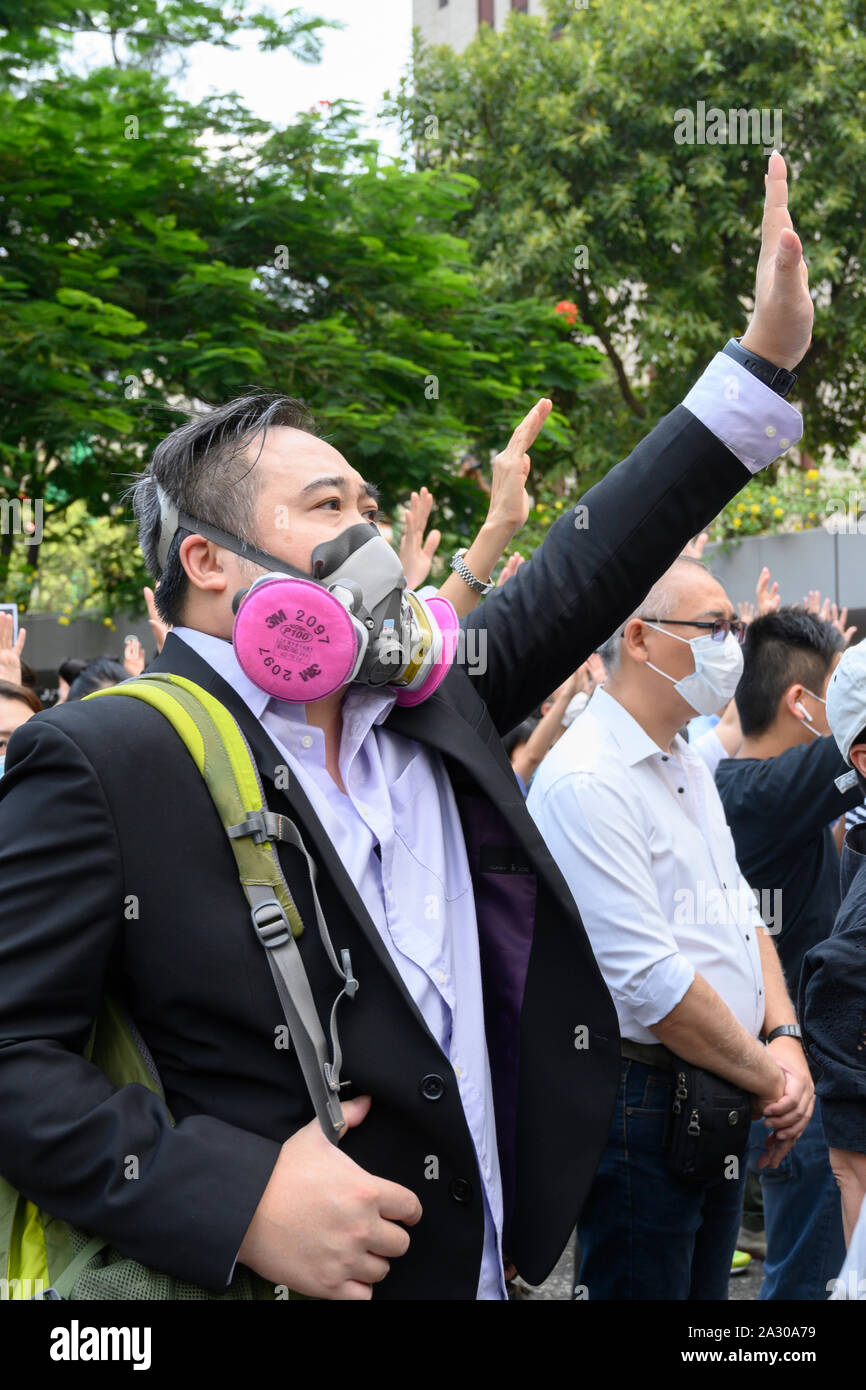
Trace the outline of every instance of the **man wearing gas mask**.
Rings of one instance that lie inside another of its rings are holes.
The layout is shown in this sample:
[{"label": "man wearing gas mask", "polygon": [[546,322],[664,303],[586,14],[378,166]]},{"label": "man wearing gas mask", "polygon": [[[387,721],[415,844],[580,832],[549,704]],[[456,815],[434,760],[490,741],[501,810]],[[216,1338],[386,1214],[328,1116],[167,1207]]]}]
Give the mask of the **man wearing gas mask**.
[{"label": "man wearing gas mask", "polygon": [[[226,407],[164,440],[134,497],[142,546],[172,632],[151,668],[190,678],[231,711],[252,750],[271,810],[291,819],[304,845],[279,841],[278,856],[305,924],[321,910],[333,951],[309,928],[298,943],[319,1013],[326,1025],[337,991],[332,955],[358,987],[340,1006],[340,1143],[318,1126],[295,1053],[273,1045],[280,1009],[229,850],[198,771],[158,712],[136,701],[109,697],[39,714],[12,737],[0,798],[0,1172],[33,1202],[109,1240],[119,1252],[219,1294],[228,1289],[237,1260],[277,1286],[322,1299],[504,1298],[503,1258],[532,1284],[547,1277],[569,1237],[605,1143],[620,1069],[617,1021],[571,894],[528,813],[500,741],[622,622],[682,548],[757,471],[801,436],[800,416],[782,397],[811,340],[812,308],[799,241],[790,229],[784,160],[772,156],[754,317],[743,340],[718,355],[687,398],[582,500],[582,520],[563,514],[531,560],[458,626],[447,602],[406,593],[396,560],[370,525],[376,504],[361,473],[278,404],[266,421]],[[161,1074],[166,1102],[136,1086],[117,1091],[80,1053],[107,979],[120,990]],[[523,458],[550,408],[539,401],[511,442]],[[139,1180],[123,1182],[123,1156],[139,1156]]]}]

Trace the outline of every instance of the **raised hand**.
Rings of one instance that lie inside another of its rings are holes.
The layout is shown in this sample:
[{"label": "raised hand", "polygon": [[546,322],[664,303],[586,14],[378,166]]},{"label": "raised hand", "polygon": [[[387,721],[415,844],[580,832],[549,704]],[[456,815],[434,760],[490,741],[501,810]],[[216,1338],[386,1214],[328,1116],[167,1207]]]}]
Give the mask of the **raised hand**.
[{"label": "raised hand", "polygon": [[821,607],[821,600],[820,591],[814,589],[807,592],[803,599],[803,606],[806,612],[813,614],[819,614]]},{"label": "raised hand", "polygon": [[492,486],[487,525],[507,531],[510,527],[512,535],[524,525],[529,515],[530,501],[526,488],[531,462],[528,452],[537,437],[552,409],[552,400],[543,397],[529,412],[515,430],[506,448],[494,458],[492,469]]},{"label": "raised hand", "polygon": [[795,368],[807,351],[811,341],[814,311],[808,283],[808,271],[803,257],[801,241],[794,230],[788,207],[787,171],[784,158],[778,151],[772,151],[765,180],[765,205],[762,226],[762,243],[757,267],[754,312],[747,330],[741,340],[741,346],[788,370]]},{"label": "raised hand", "polygon": [[123,666],[130,676],[134,677],[141,674],[145,666],[145,650],[137,636],[130,636],[125,639],[124,645]]},{"label": "raised hand", "polygon": [[709,540],[709,534],[702,531],[699,535],[688,542],[681,552],[681,556],[701,560],[705,547]]},{"label": "raised hand", "polygon": [[150,587],[144,587],[144,594],[148,615],[149,622],[156,642],[157,652],[161,652],[167,634],[171,629],[170,625],[165,623],[160,617],[156,609],[154,593]]},{"label": "raised hand", "polygon": [[756,599],[758,616],[763,616],[769,613],[778,611],[781,605],[781,598],[778,583],[774,582],[770,586],[770,573],[769,568],[765,566],[761,570],[756,587]]},{"label": "raised hand", "polygon": [[[846,647],[858,630],[855,625],[846,628],[848,612],[847,607],[843,607],[840,612],[836,603],[825,600],[827,611],[825,620],[830,622],[842,634]],[[822,617],[825,615],[822,608]]]},{"label": "raised hand", "polygon": [[400,559],[407,581],[407,587],[412,590],[419,588],[428,577],[435,553],[441,541],[441,532],[437,529],[432,530],[424,541],[424,534],[434,502],[433,496],[425,486],[419,492],[413,491],[408,505],[404,510],[403,518],[404,528],[399,551]]},{"label": "raised hand", "polygon": [[26,629],[20,627],[17,639],[13,644],[12,635],[15,626],[11,613],[0,613],[0,678],[15,684],[21,685],[21,655],[26,638]]},{"label": "raised hand", "polygon": [[525,557],[515,551],[506,561],[502,568],[496,584],[497,588],[502,586],[514,575],[521,564],[524,563]]},{"label": "raised hand", "polygon": [[756,616],[756,606],[750,601],[740,601],[737,605],[739,618],[746,624],[750,623]]}]

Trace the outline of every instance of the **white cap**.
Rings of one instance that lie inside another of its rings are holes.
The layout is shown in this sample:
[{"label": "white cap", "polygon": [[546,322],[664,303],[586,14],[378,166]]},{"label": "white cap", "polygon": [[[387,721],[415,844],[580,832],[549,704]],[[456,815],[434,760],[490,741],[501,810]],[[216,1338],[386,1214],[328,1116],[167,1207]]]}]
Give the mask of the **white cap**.
[{"label": "white cap", "polygon": [[[866,726],[866,639],[844,652],[829,682],[826,697],[826,710],[828,722],[843,758],[848,762],[851,747],[858,735]],[[854,780],[850,774],[845,775],[849,786]]]}]

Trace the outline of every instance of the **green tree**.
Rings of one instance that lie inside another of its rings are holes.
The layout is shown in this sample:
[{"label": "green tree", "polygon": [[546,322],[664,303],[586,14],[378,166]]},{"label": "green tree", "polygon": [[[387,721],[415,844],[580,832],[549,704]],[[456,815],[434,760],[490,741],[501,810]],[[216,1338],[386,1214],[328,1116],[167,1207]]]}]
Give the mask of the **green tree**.
[{"label": "green tree", "polygon": [[[477,195],[473,179],[447,171],[413,171],[380,160],[374,143],[359,138],[353,109],[344,103],[302,114],[277,131],[251,115],[234,93],[193,106],[179,99],[168,79],[137,60],[135,38],[122,26],[140,18],[141,6],[102,6],[115,28],[118,61],[80,77],[64,66],[59,43],[51,56],[58,73],[33,75],[9,69],[0,107],[0,246],[4,253],[0,285],[0,493],[45,498],[45,545],[62,544],[65,510],[84,497],[90,515],[116,514],[118,493],[158,440],[181,419],[186,402],[223,400],[252,384],[304,397],[330,440],[382,487],[391,502],[423,482],[435,487],[447,540],[472,530],[481,515],[484,496],[453,467],[461,448],[499,448],[534,397],[593,378],[598,354],[573,338],[552,305],[531,298],[493,295],[476,274],[469,245],[452,231]],[[141,581],[130,533],[128,565],[98,564],[101,597],[107,609],[134,594]],[[568,462],[575,449],[572,423],[562,411],[545,432],[548,457]],[[218,7],[182,0],[171,6],[172,26],[193,22]],[[21,545],[16,595],[26,601],[27,574],[41,547]],[[28,32],[17,48],[48,47],[47,31]],[[13,537],[3,536],[8,564]]]},{"label": "green tree", "polygon": [[[803,406],[809,450],[848,449],[860,437],[866,401],[866,282],[863,278],[866,132],[862,121],[866,64],[863,3],[845,0],[757,5],[745,0],[709,7],[700,0],[658,0],[620,5],[551,0],[546,19],[513,14],[502,33],[484,27],[464,53],[418,45],[412,74],[392,101],[421,167],[472,174],[479,190],[453,230],[469,239],[490,294],[573,300],[606,353],[606,375],[573,401],[572,417],[582,423],[578,453],[582,477],[606,470],[685,394],[702,364],[747,322],[758,246],[765,136],[736,115],[721,143],[698,143],[698,101],[727,112],[765,111],[772,146],[781,114],[782,145],[791,176],[793,218],[803,239],[817,310],[813,345],[801,368],[795,399]],[[696,118],[694,143],[678,143],[677,130],[689,110]],[[758,143],[728,143],[745,132]]]}]

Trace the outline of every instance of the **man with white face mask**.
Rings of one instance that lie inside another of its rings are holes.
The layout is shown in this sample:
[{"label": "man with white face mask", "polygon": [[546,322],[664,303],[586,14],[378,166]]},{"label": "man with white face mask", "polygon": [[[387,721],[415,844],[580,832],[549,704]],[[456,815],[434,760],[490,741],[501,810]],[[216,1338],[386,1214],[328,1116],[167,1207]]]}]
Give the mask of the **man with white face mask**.
[{"label": "man with white face mask", "polygon": [[808,1123],[814,1093],[806,1063],[760,1039],[796,1022],[774,947],[740,870],[718,793],[705,763],[676,732],[693,713],[711,713],[732,697],[742,671],[741,625],[725,592],[700,561],[680,557],[662,577],[638,609],[599,650],[611,674],[541,766],[527,803],[578,903],[591,943],[617,1010],[622,1040],[620,1088],[607,1145],[577,1229],[582,1260],[576,1281],[590,1299],[724,1299],[738,1229],[746,1165],[734,1134],[716,1178],[689,1181],[673,1170],[666,1147],[682,1059],[751,1095],[753,1116],[763,1115],[772,1127],[765,1164],[776,1166]]}]

